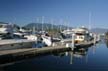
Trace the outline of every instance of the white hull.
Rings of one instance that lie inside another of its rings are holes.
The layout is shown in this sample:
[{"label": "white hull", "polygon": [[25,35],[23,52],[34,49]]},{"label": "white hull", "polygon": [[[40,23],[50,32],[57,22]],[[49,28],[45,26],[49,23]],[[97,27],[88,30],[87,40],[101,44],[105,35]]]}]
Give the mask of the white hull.
[{"label": "white hull", "polygon": [[44,43],[48,46],[51,46],[52,44],[51,37],[43,36],[42,35],[43,43]]},{"label": "white hull", "polygon": [[66,39],[62,39],[61,42],[64,43],[68,43],[72,42],[72,38],[68,38]]},{"label": "white hull", "polygon": [[31,41],[23,39],[12,39],[8,40],[0,40],[0,50],[10,50],[15,49],[28,48],[32,48],[32,47],[35,42],[33,41]]},{"label": "white hull", "polygon": [[23,36],[29,40],[37,41],[37,36],[33,35],[24,35],[26,36]]},{"label": "white hull", "polygon": [[6,34],[10,33],[10,35],[13,31],[13,28],[11,24],[5,23],[0,23],[0,34]]}]

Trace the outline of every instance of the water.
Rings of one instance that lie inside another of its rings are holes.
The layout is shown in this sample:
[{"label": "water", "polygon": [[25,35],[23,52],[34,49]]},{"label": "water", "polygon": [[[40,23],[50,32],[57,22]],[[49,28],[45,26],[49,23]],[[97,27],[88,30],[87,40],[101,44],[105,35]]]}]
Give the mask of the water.
[{"label": "water", "polygon": [[107,44],[103,42],[101,43],[100,43],[95,46],[89,47],[85,47],[80,49],[76,49],[73,53],[72,51],[67,52],[57,53],[55,54],[42,56],[31,59],[26,60],[13,64],[12,64],[5,66],[1,67],[1,70],[4,71],[97,71],[95,70],[101,71],[103,70],[108,71],[108,46],[107,48],[108,42]]}]

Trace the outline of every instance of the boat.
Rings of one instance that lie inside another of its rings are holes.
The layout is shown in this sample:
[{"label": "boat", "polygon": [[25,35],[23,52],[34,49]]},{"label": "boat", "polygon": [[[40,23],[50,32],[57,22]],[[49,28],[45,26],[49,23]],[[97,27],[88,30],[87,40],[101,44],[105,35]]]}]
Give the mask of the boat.
[{"label": "boat", "polygon": [[41,35],[42,41],[46,46],[51,46],[52,44],[52,40],[50,36],[46,35]]},{"label": "boat", "polygon": [[14,32],[14,35],[16,35],[24,38],[28,40],[32,40],[37,41],[37,35],[36,37],[35,33],[31,33],[28,31],[21,28],[18,30],[20,31]]},{"label": "boat", "polygon": [[1,22],[0,23],[0,40],[5,39],[7,39],[12,38],[13,28],[12,24]]},{"label": "boat", "polygon": [[[22,34],[18,34],[18,31],[16,35],[13,30],[15,30],[12,28],[15,28],[11,25],[13,24],[11,24],[0,22],[0,50],[10,50],[15,49],[26,48],[30,47],[28,48],[32,48],[33,44],[35,44],[34,38],[32,35],[31,37],[33,40],[24,39],[24,38],[20,36],[18,36]],[[37,39],[36,37],[35,39]],[[17,38],[16,39],[16,37],[17,37]]]},{"label": "boat", "polygon": [[10,34],[14,31],[13,30],[12,24],[1,22],[0,23],[0,32],[1,36],[3,34]]},{"label": "boat", "polygon": [[24,35],[24,39],[25,38],[29,40],[32,40],[37,41],[37,36],[32,34],[28,35]]},{"label": "boat", "polygon": [[83,26],[78,28],[72,29],[72,30],[75,34],[75,43],[86,42],[91,41],[93,38],[90,34],[89,30]]},{"label": "boat", "polygon": [[59,42],[66,43],[71,43],[72,42],[72,38],[66,38],[68,39],[63,39]]},{"label": "boat", "polygon": [[0,51],[7,50],[21,49],[28,48],[32,48],[35,43],[36,42],[32,40],[22,39],[3,39],[5,40],[0,40]]},{"label": "boat", "polygon": [[73,32],[72,29],[69,29],[65,30],[61,32],[60,31],[61,41],[59,42],[67,43],[71,43],[72,41],[72,36]]},{"label": "boat", "polygon": [[83,26],[82,27],[76,28],[74,28],[70,30],[64,30],[61,34],[61,36],[64,38],[60,41],[63,42],[72,42],[72,34],[76,34],[75,35],[74,37],[75,43],[85,42],[93,40],[93,36],[91,36],[89,30]]},{"label": "boat", "polygon": [[60,38],[56,37],[52,37],[51,41],[52,39],[52,42],[60,42],[62,40]]}]

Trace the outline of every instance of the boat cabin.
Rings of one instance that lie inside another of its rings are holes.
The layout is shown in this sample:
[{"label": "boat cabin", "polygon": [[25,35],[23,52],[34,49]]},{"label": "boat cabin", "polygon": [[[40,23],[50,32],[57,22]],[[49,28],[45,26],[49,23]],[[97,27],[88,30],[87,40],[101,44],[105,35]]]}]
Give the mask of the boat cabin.
[{"label": "boat cabin", "polygon": [[7,23],[0,22],[0,34],[11,34],[13,31],[12,25]]}]

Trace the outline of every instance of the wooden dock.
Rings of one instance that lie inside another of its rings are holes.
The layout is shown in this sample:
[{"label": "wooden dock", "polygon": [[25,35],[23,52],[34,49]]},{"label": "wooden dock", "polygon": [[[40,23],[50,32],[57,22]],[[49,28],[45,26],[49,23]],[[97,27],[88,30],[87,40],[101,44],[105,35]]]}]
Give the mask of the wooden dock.
[{"label": "wooden dock", "polygon": [[[28,48],[20,49],[8,50],[0,51],[0,65],[12,62],[14,62],[22,60],[29,58],[38,56],[42,55],[55,53],[60,52],[68,51],[71,50],[71,47],[68,47],[68,48],[64,45],[61,45],[57,46],[46,47],[40,48]],[[93,40],[92,42],[88,42],[77,44],[75,44],[75,48],[80,47],[88,46],[93,45]]]},{"label": "wooden dock", "polygon": [[10,50],[0,51],[0,56],[9,55],[26,55],[26,53],[30,54],[31,53],[41,53],[50,52],[57,51],[58,49],[58,51],[62,49],[62,50],[65,49],[69,49],[67,48],[62,46],[59,46],[55,47],[50,47],[36,48],[32,48],[20,49]]},{"label": "wooden dock", "polygon": [[29,58],[38,56],[42,55],[55,53],[60,52],[66,51],[71,49],[69,48],[67,48],[62,46],[58,46],[56,47],[50,47],[36,48],[30,48],[22,49],[10,50],[0,51],[0,65],[12,62],[21,61],[21,60]]}]

